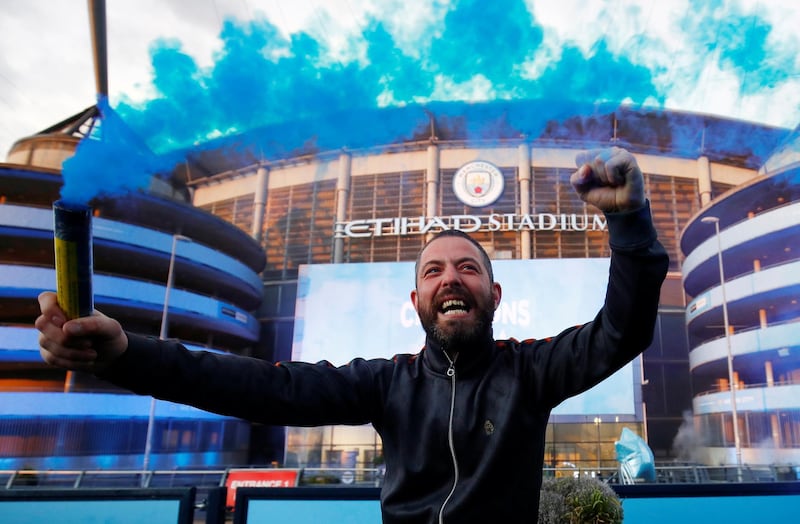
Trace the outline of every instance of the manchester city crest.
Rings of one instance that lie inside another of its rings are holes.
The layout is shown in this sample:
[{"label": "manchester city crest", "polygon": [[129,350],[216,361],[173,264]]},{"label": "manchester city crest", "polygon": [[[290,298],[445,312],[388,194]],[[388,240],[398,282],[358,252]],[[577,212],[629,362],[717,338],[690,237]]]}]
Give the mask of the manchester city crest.
[{"label": "manchester city crest", "polygon": [[471,207],[485,207],[495,202],[503,192],[504,186],[504,179],[499,169],[491,163],[483,161],[473,161],[462,166],[455,174],[453,180],[453,190],[458,199],[463,203]]}]

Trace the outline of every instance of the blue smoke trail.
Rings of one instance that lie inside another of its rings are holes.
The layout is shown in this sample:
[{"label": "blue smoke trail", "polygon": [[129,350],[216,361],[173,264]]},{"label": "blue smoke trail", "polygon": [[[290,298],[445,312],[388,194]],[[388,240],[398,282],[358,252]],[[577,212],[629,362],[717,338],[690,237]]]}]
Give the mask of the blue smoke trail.
[{"label": "blue smoke trail", "polygon": [[62,171],[63,184],[60,191],[62,201],[72,204],[88,204],[93,197],[118,195],[133,191],[146,189],[154,175],[162,173],[167,174],[175,164],[176,158],[170,155],[155,156],[145,145],[139,136],[132,132],[111,107],[106,97],[99,97],[97,107],[100,113],[100,125],[92,131],[92,135],[79,142],[75,155],[63,162]]},{"label": "blue smoke trail", "polygon": [[[625,51],[616,51],[606,40],[598,40],[587,53],[574,44],[564,43],[554,58],[544,43],[545,31],[522,0],[503,2],[462,0],[449,5],[438,30],[423,30],[412,52],[402,47],[382,20],[371,20],[350,46],[364,48],[364,60],[336,60],[327,43],[305,32],[285,36],[263,16],[250,21],[226,20],[219,35],[223,45],[211,67],[201,68],[176,40],[158,40],[151,46],[153,85],[158,97],[141,103],[123,99],[116,109],[120,117],[159,154],[190,148],[215,147],[218,138],[244,133],[259,137],[266,151],[304,147],[308,150],[388,143],[424,134],[429,119],[424,109],[436,107],[438,126],[470,126],[463,113],[481,111],[473,101],[488,102],[493,110],[504,100],[533,100],[541,102],[506,114],[504,122],[493,121],[490,128],[466,128],[468,137],[491,137],[499,124],[536,138],[550,123],[583,116],[589,127],[596,105],[663,108],[669,86],[660,85],[657,76],[663,72],[655,65],[638,63],[635,47],[658,45],[644,33],[634,37]],[[760,15],[720,10],[720,4],[696,0],[680,31],[692,35],[693,52],[710,56],[720,67],[735,71],[742,79],[741,95],[798,74],[790,53],[769,54],[767,44],[772,28]],[[137,157],[129,165],[163,169],[164,159],[147,159],[140,147],[127,152]],[[138,177],[139,168],[116,171],[113,178]],[[79,149],[75,168],[92,168]],[[680,71],[681,76],[698,79],[703,64],[695,71]],[[392,112],[391,107],[418,106],[420,111]],[[108,177],[98,176],[86,184],[102,187]],[[534,74],[529,64],[546,55]],[[142,187],[139,178],[123,187]],[[455,106],[441,103],[458,100],[466,103]],[[380,119],[368,111],[381,108]],[[107,154],[117,161],[122,151]]]}]

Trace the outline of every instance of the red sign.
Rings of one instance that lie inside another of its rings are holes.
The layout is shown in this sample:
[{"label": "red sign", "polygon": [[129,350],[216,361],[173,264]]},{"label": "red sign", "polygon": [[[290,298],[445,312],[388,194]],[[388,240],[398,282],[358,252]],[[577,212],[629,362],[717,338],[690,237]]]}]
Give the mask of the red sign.
[{"label": "red sign", "polygon": [[232,469],[228,471],[225,484],[227,488],[227,499],[226,503],[227,507],[234,507],[235,503],[235,493],[237,488],[242,487],[296,487],[299,479],[299,469],[281,469],[271,468],[269,469]]}]

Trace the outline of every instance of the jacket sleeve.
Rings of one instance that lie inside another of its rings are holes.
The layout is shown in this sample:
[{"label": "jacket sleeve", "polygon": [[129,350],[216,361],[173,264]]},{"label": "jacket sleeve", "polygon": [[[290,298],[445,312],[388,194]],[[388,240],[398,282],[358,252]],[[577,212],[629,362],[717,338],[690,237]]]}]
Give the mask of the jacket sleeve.
[{"label": "jacket sleeve", "polygon": [[379,407],[381,371],[391,365],[390,361],[357,359],[344,366],[336,367],[324,361],[315,364],[298,362],[274,363],[254,358],[201,351],[191,351],[175,341],[165,341],[128,333],[130,347],[101,378],[139,394],[151,395],[157,398],[194,406],[203,410],[268,424],[285,425],[364,424],[372,421]]},{"label": "jacket sleeve", "polygon": [[628,212],[607,214],[611,252],[609,278],[604,305],[593,321],[578,327],[568,329],[546,341],[536,342],[525,350],[528,376],[532,378],[533,396],[550,409],[567,398],[587,390],[615,372],[647,348],[652,340],[662,283],[666,276],[669,261],[665,249],[657,240],[648,202],[642,209]]}]

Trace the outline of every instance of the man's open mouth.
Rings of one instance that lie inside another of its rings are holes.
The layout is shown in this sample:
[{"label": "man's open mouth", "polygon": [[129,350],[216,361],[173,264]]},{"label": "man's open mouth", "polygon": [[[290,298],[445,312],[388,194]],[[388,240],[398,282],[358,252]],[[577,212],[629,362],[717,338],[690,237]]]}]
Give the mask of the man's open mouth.
[{"label": "man's open mouth", "polygon": [[439,310],[442,314],[447,315],[454,315],[465,314],[469,312],[470,308],[467,303],[461,300],[455,299],[451,299],[443,302]]}]

